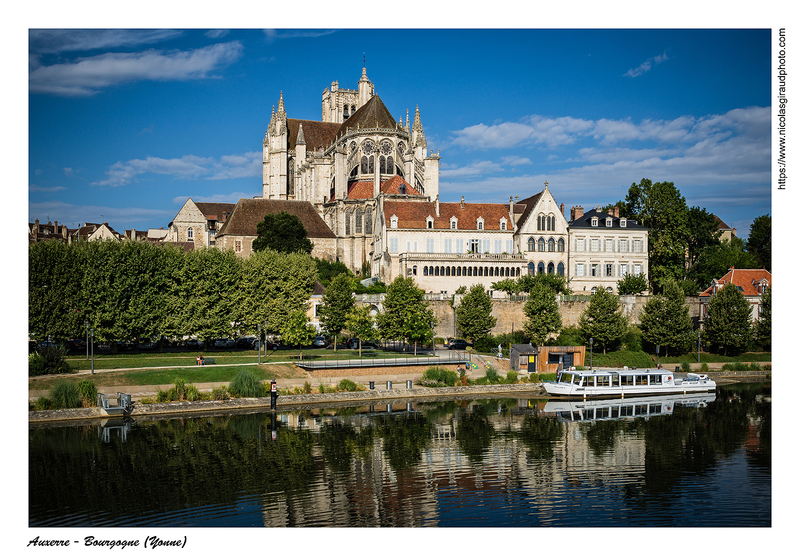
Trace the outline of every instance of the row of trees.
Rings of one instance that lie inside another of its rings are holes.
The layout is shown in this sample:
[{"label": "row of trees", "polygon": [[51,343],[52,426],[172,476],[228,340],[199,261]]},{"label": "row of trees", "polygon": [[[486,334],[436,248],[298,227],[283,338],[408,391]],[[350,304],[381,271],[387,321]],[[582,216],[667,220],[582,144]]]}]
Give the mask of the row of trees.
[{"label": "row of trees", "polygon": [[259,251],[244,260],[230,251],[208,248],[185,252],[178,247],[137,242],[108,242],[75,243],[43,242],[32,244],[29,249],[29,331],[34,340],[50,338],[57,340],[84,337],[86,322],[95,332],[95,340],[103,342],[128,341],[141,338],[197,336],[206,340],[241,333],[255,333],[259,324],[271,333],[280,333],[292,312],[304,311],[316,281],[316,264],[307,253],[280,253],[270,250]]},{"label": "row of trees", "polygon": [[693,295],[709,286],[712,280],[725,274],[731,266],[738,268],[762,268],[771,269],[771,216],[763,215],[755,218],[751,226],[747,243],[737,237],[722,241],[717,219],[701,207],[688,207],[685,199],[672,182],[654,182],[644,178],[638,183],[632,183],[624,201],[618,201],[621,216],[636,220],[641,224],[649,228],[649,271],[650,289],[656,293],[661,293],[670,279],[678,283],[686,295]]}]

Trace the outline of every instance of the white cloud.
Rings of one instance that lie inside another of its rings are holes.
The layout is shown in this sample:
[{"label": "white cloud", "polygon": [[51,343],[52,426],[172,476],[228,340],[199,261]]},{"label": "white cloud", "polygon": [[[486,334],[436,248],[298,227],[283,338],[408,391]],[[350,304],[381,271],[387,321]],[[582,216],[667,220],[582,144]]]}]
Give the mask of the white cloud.
[{"label": "white cloud", "polygon": [[157,29],[146,30],[100,29],[32,29],[29,34],[29,45],[30,51],[33,55],[50,54],[73,51],[85,51],[125,47],[136,47],[145,44],[151,44],[175,38],[183,34],[180,30]]},{"label": "white cloud", "polygon": [[650,58],[634,69],[630,69],[623,75],[629,77],[637,77],[649,71],[654,66],[652,65],[657,65],[664,61],[668,59],[665,51],[663,54]]},{"label": "white cloud", "polygon": [[287,30],[265,29],[264,32],[265,38],[268,43],[271,43],[277,40],[285,39],[308,38],[315,38],[328,35],[336,32],[336,30]]},{"label": "white cloud", "polygon": [[53,193],[65,190],[66,188],[63,186],[44,187],[31,184],[29,187],[29,192],[38,193]]},{"label": "white cloud", "polygon": [[118,162],[109,167],[106,179],[94,182],[91,185],[114,187],[126,185],[137,179],[140,175],[150,173],[172,176],[179,179],[209,179],[214,180],[261,176],[262,152],[249,152],[242,155],[226,155],[216,159],[212,157],[200,157],[192,155],[186,155],[180,158],[167,159],[156,157],[148,157],[144,159],[135,159],[124,162]]},{"label": "white cloud", "polygon": [[208,78],[211,73],[238,60],[242,56],[243,46],[238,40],[226,43],[221,43],[190,51],[164,51],[150,50],[132,53],[108,53],[91,57],[79,58],[72,62],[39,67],[30,72],[29,84],[31,93],[42,93],[66,96],[89,96],[95,94],[103,88],[126,82],[145,80],[170,81]]}]

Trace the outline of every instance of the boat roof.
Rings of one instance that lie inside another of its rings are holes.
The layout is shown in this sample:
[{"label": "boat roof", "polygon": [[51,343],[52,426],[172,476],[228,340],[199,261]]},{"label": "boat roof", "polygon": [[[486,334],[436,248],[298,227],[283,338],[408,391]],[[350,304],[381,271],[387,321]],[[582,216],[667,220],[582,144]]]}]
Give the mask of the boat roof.
[{"label": "boat roof", "polygon": [[648,369],[600,369],[578,370],[566,370],[562,372],[581,376],[592,375],[610,375],[614,374],[625,375],[632,375],[653,373],[656,374],[673,374],[673,371],[666,369]]}]

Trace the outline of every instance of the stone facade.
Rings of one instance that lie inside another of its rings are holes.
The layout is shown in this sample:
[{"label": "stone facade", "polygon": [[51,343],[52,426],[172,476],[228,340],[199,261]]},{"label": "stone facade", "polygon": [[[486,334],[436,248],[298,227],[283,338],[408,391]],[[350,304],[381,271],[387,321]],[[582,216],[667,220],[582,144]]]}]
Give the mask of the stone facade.
[{"label": "stone facade", "polygon": [[172,243],[191,243],[197,248],[215,246],[216,235],[220,226],[224,224],[236,205],[232,203],[207,203],[195,202],[190,198],[185,203],[170,224],[164,241]]}]

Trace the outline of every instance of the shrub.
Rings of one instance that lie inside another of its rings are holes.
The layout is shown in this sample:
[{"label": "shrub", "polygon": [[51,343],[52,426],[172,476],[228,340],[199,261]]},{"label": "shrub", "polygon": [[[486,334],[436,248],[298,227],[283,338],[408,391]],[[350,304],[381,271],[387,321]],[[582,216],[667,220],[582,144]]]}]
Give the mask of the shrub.
[{"label": "shrub", "polygon": [[50,374],[64,374],[74,372],[64,357],[66,353],[64,349],[60,347],[41,347],[35,352],[29,355],[29,376],[38,376]]},{"label": "shrub", "polygon": [[147,405],[147,404],[151,404],[156,402],[155,401],[153,398],[149,397],[139,398],[139,403]]},{"label": "shrub", "polygon": [[230,397],[227,387],[223,385],[219,387],[212,390],[211,396],[213,400],[222,400],[220,401],[228,400]]},{"label": "shrub", "polygon": [[74,383],[64,381],[56,384],[52,389],[50,393],[50,398],[53,409],[63,409],[76,408],[81,406],[81,398],[77,387]]},{"label": "shrub", "polygon": [[342,379],[338,385],[339,390],[343,391],[352,392],[357,391],[358,387],[356,383],[351,380],[347,379]]},{"label": "shrub", "polygon": [[244,369],[237,374],[230,383],[228,390],[231,394],[237,397],[257,398],[265,396],[265,389],[263,384],[252,370],[248,369]]},{"label": "shrub", "polygon": [[34,407],[35,410],[47,410],[51,409],[51,402],[48,398],[44,397],[39,397],[36,401]]},{"label": "shrub", "polygon": [[320,383],[319,386],[319,392],[320,394],[324,394],[325,393],[325,389],[324,384]]},{"label": "shrub", "polygon": [[517,383],[517,372],[513,370],[509,370],[507,374],[507,375],[506,379],[509,384],[513,384]]},{"label": "shrub", "polygon": [[306,394],[310,394],[312,390],[311,384],[307,381],[306,380],[303,386],[303,393]]},{"label": "shrub", "polygon": [[196,401],[200,399],[201,395],[197,386],[193,384],[186,385],[185,394],[186,400],[192,402]]},{"label": "shrub", "polygon": [[681,371],[684,372],[691,372],[691,364],[685,361],[681,363]]},{"label": "shrub", "polygon": [[96,406],[98,391],[93,381],[87,380],[83,380],[77,383],[77,388],[83,407],[92,407]]},{"label": "shrub", "polygon": [[709,367],[707,363],[703,362],[700,368],[700,370],[701,372],[706,373],[709,371]]},{"label": "shrub", "polygon": [[186,399],[186,384],[184,380],[180,378],[176,378],[174,382],[174,396],[171,400],[178,401],[182,401]]},{"label": "shrub", "polygon": [[158,390],[156,397],[156,402],[161,403],[173,401],[174,396],[175,392],[173,388],[166,391]]},{"label": "shrub", "polygon": [[492,384],[498,383],[500,380],[497,370],[491,366],[487,366],[485,376],[488,382]]},{"label": "shrub", "polygon": [[457,380],[459,380],[458,374],[454,371],[437,367],[429,367],[422,375],[419,383],[422,385],[435,387],[438,386],[455,386]]}]

